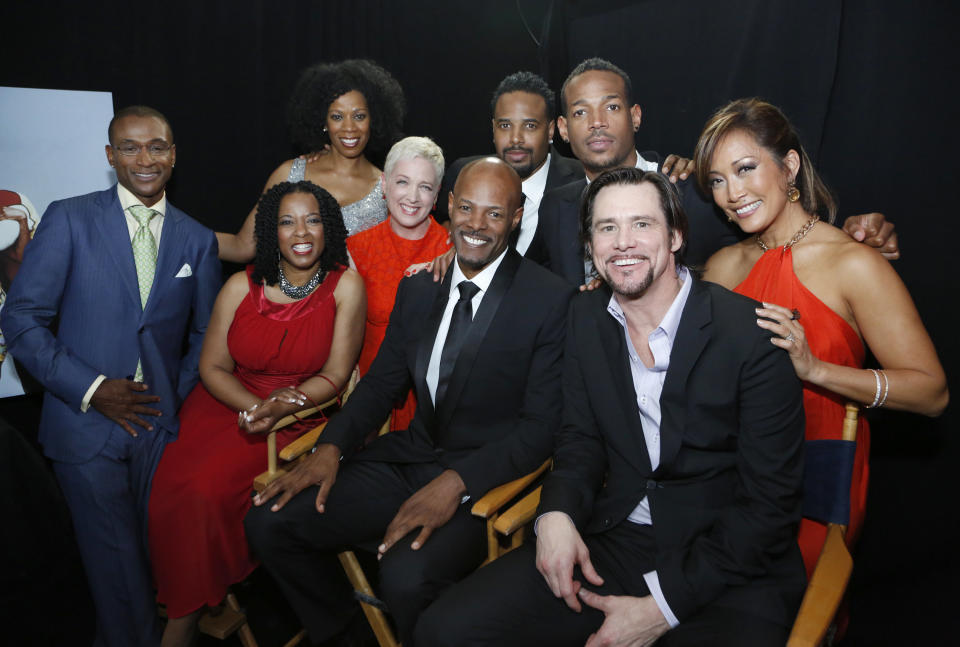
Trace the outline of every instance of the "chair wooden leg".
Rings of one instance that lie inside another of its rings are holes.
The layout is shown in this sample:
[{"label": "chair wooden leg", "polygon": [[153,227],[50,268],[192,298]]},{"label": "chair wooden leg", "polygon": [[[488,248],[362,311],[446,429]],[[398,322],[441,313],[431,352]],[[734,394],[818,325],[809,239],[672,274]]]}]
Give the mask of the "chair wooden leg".
[{"label": "chair wooden leg", "polygon": [[306,636],[306,629],[301,629],[291,640],[285,643],[283,647],[295,647],[301,643]]},{"label": "chair wooden leg", "polygon": [[497,559],[502,553],[497,534],[494,528],[494,525],[499,515],[495,513],[486,519],[487,556],[481,566],[485,565]]},{"label": "chair wooden leg", "polygon": [[258,647],[257,642],[247,622],[245,612],[242,610],[236,597],[231,591],[226,597],[226,601],[228,606],[235,611],[243,615],[243,624],[237,630],[238,637],[243,647]]},{"label": "chair wooden leg", "polygon": [[[400,647],[396,639],[383,611],[375,606],[360,601],[364,614],[376,637],[380,647]],[[355,590],[374,599],[375,596],[355,555],[351,550],[339,553],[338,557],[351,584]]]}]

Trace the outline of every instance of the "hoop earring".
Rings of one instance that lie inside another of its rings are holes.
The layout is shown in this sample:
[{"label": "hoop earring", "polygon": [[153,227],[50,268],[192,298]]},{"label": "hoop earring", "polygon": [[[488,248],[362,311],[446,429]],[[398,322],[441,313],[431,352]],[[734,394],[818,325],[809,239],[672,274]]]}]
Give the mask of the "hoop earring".
[{"label": "hoop earring", "polygon": [[794,203],[798,201],[800,197],[800,193],[799,191],[793,182],[791,182],[788,187],[786,194],[788,201]]}]

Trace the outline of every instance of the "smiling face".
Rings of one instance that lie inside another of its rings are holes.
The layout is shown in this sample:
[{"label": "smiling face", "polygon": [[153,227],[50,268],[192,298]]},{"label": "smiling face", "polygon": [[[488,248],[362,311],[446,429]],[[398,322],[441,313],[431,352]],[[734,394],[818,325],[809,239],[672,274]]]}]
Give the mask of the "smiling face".
[{"label": "smiling face", "polygon": [[799,155],[792,149],[780,163],[746,131],[734,130],[725,135],[716,148],[712,157],[707,183],[711,190],[716,204],[746,232],[753,233],[765,230],[781,214],[788,203],[786,197],[788,183],[794,179],[799,168]]},{"label": "smiling face", "polygon": [[340,96],[331,103],[328,109],[326,124],[331,146],[333,150],[345,157],[351,158],[361,156],[370,138],[370,113],[364,95],[355,89]]},{"label": "smiling face", "polygon": [[537,94],[521,91],[515,91],[502,94],[496,102],[492,123],[494,143],[497,155],[513,168],[522,179],[526,179],[543,165],[549,152],[550,141],[554,134],[554,122],[547,113],[547,104],[543,97]]},{"label": "smiling face", "polygon": [[[115,168],[118,182],[132,193],[146,206],[151,207],[162,198],[166,184],[171,177],[176,158],[176,150],[173,144],[173,135],[167,123],[157,117],[129,115],[116,120],[111,133],[112,137],[111,144],[106,146],[106,155],[111,166]],[[126,146],[139,146],[139,151],[134,155],[128,156],[120,154],[116,147]],[[170,148],[164,154],[151,154],[149,149],[151,145]]]},{"label": "smiling face", "polygon": [[673,253],[680,249],[683,236],[669,230],[658,191],[650,182],[636,184],[614,184],[600,190],[595,199],[590,239],[590,249],[594,266],[601,277],[617,295],[632,298],[640,297],[662,276],[675,276],[676,267]]},{"label": "smiling face", "polygon": [[617,74],[607,71],[589,70],[569,81],[565,91],[565,102],[567,114],[557,120],[562,137],[569,140],[573,153],[582,163],[591,179],[606,169],[630,165],[635,155],[634,133],[641,123],[641,113],[638,105],[628,106],[623,81]]},{"label": "smiling face", "polygon": [[317,199],[310,193],[297,192],[286,194],[282,199],[278,208],[277,227],[277,238],[278,248],[285,265],[285,269],[289,274],[289,269],[310,273],[315,272],[320,261],[320,256],[324,248],[324,233],[322,219]]},{"label": "smiling face", "polygon": [[429,226],[428,216],[435,203],[439,189],[440,182],[433,164],[421,156],[398,160],[391,170],[389,176],[385,176],[383,185],[393,231],[403,238],[412,239],[422,238]]},{"label": "smiling face", "polygon": [[459,175],[448,204],[451,221],[451,235],[456,251],[457,260],[461,270],[467,278],[471,278],[497,258],[507,247],[511,231],[519,224],[522,214],[520,179],[510,167],[497,158],[486,158],[467,165]]}]

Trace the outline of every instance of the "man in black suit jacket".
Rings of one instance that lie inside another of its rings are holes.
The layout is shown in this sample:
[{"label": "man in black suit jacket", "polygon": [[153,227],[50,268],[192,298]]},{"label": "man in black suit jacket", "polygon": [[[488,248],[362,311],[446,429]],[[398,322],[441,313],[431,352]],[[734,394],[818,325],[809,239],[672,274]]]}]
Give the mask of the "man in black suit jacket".
[{"label": "man in black suit jacket", "polygon": [[592,258],[606,286],[573,299],[569,316],[563,378],[564,413],[552,470],[543,485],[535,548],[529,543],[453,587],[423,615],[416,631],[417,647],[445,644],[498,645],[582,645],[594,633],[599,644],[678,645],[783,645],[804,589],[804,569],[795,537],[799,521],[804,417],[800,384],[787,354],[769,342],[771,334],[756,326],[757,303],[715,285],[698,281],[681,263],[687,227],[677,193],[662,174],[623,167],[598,176],[589,189],[582,214]]},{"label": "man in black suit jacket", "polygon": [[[634,136],[641,123],[641,109],[633,100],[630,78],[622,69],[602,59],[590,58],[578,65],[565,80],[561,90],[561,115],[558,119],[560,134],[583,164],[586,175],[574,182],[545,194],[541,206],[541,225],[544,248],[544,266],[576,285],[582,285],[588,279],[579,231],[579,203],[588,182],[609,168],[629,167],[661,171],[665,165],[656,152],[637,153]],[[712,204],[704,200],[696,190],[692,179],[684,175],[671,177],[679,186],[690,227],[687,259],[693,266],[702,265],[713,252],[740,239],[738,229],[717,214]]]},{"label": "man in black suit jacket", "polygon": [[[555,95],[543,78],[531,72],[521,71],[505,77],[494,91],[491,103],[493,139],[497,155],[513,168],[521,178],[524,197],[524,212],[520,227],[514,230],[511,243],[522,255],[539,263],[545,258],[538,226],[538,207],[545,191],[562,186],[583,177],[583,166],[576,160],[561,156],[552,146],[555,129]],[[457,159],[448,168],[441,185],[441,199],[449,194],[460,171],[467,164],[484,156],[471,156]],[[442,199],[436,214],[438,222],[444,222],[450,218]]]},{"label": "man in black suit jacket", "polygon": [[[486,544],[482,522],[472,517],[465,498],[477,498],[495,486],[533,470],[550,455],[560,407],[560,367],[567,305],[572,291],[561,280],[508,248],[508,236],[521,217],[519,176],[502,161],[492,157],[466,166],[449,201],[457,258],[441,284],[425,273],[401,281],[386,337],[372,365],[340,413],[332,418],[312,455],[261,493],[246,520],[247,535],[255,552],[278,582],[314,641],[324,639],[342,627],[356,607],[334,553],[347,546],[377,548],[381,560],[381,594],[396,621],[404,645],[412,644],[412,631],[420,611],[432,602],[440,589],[470,572],[484,560]],[[365,449],[357,450],[411,385],[416,389],[418,406],[410,428],[380,437]],[[259,508],[279,493],[275,504]]]},{"label": "man in black suit jacket", "polygon": [[[535,259],[576,286],[592,278],[579,235],[579,202],[588,182],[610,168],[631,167],[668,173],[679,188],[690,228],[686,259],[692,267],[702,266],[714,252],[739,240],[743,235],[737,227],[723,218],[710,199],[704,197],[696,190],[694,179],[687,176],[687,165],[675,167],[670,155],[665,161],[655,152],[637,153],[634,137],[641,123],[641,109],[633,101],[631,78],[619,67],[603,59],[592,57],[579,64],[566,79],[561,89],[561,114],[556,122],[562,138],[569,142],[574,154],[583,165],[586,175],[569,184],[545,193],[540,204],[538,233],[542,241],[542,256]],[[843,228],[848,234],[878,249],[889,259],[899,258],[896,233],[880,212],[847,217]]]}]

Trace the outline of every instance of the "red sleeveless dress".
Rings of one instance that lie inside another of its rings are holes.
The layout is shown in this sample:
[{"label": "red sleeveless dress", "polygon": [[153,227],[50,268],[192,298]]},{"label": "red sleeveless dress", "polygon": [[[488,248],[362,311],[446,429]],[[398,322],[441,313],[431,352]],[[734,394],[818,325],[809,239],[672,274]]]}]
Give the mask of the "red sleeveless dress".
[{"label": "red sleeveless dress", "polygon": [[[169,617],[182,617],[206,605],[217,605],[225,595],[228,586],[249,576],[256,564],[249,551],[242,522],[251,505],[252,478],[266,469],[266,435],[248,435],[237,426],[238,413],[214,398],[200,382],[191,392],[179,412],[180,430],[178,439],[167,445],[154,476],[149,506],[149,540],[152,565],[160,602],[166,604]],[[263,399],[277,388],[299,384],[320,371],[328,357],[332,341],[336,308],[333,292],[343,272],[331,272],[309,297],[289,304],[277,304],[265,298],[263,286],[250,281],[249,292],[237,308],[226,339],[235,365],[234,374],[250,392]],[[277,433],[279,448],[313,425],[307,421]]]},{"label": "red sleeveless dress", "polygon": [[[425,236],[418,240],[407,240],[396,235],[391,228],[389,219],[371,228],[350,236],[347,240],[347,247],[358,273],[363,277],[367,296],[367,314],[364,340],[358,364],[361,377],[368,371],[384,339],[399,283],[403,277],[404,270],[412,264],[430,261],[449,249],[448,231],[429,216],[430,226]],[[411,390],[405,401],[399,403],[391,415],[390,431],[406,429],[413,417],[416,406],[415,396]]]},{"label": "red sleeveless dress", "polygon": [[[863,366],[865,354],[864,346],[858,335],[846,321],[822,302],[800,282],[793,271],[792,250],[780,247],[765,252],[754,266],[746,279],[735,288],[736,292],[757,300],[799,310],[804,331],[811,351],[817,358],[831,363],[858,368]],[[846,401],[843,397],[808,383],[804,383],[804,405],[806,421],[805,439],[840,439]],[[851,510],[846,540],[849,545],[856,540],[864,519],[868,485],[869,426],[862,416],[859,420],[856,452],[850,492]],[[798,540],[809,577],[812,572],[826,537],[826,525],[804,518],[801,522]]]}]

